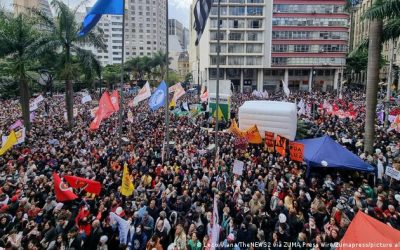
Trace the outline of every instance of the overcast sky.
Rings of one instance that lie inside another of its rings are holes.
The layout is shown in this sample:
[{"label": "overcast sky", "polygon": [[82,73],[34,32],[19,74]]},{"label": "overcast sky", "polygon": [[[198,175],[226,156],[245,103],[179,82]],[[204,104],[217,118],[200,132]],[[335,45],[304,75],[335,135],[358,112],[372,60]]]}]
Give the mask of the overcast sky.
[{"label": "overcast sky", "polygon": [[[191,4],[192,0],[169,0],[169,17],[172,18],[176,19],[183,23],[185,27],[189,28],[189,26],[190,2]],[[64,2],[69,5],[73,8],[77,6],[81,3],[84,3],[82,8],[82,12],[84,11],[85,5],[89,7],[93,5],[96,1],[97,0],[61,0]],[[10,9],[12,5],[13,0],[0,0],[0,7],[5,7],[8,9]],[[51,0],[48,1],[51,2]]]}]

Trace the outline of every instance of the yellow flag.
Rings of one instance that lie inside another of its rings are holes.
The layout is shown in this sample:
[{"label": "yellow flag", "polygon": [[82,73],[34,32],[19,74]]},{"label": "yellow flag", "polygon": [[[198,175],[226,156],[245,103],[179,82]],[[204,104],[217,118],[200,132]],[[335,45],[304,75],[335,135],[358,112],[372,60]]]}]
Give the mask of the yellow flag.
[{"label": "yellow flag", "polygon": [[16,144],[17,144],[17,138],[15,133],[13,129],[12,131],[8,137],[4,145],[0,150],[0,156],[4,154],[4,153],[10,149]]},{"label": "yellow flag", "polygon": [[127,164],[125,163],[123,171],[122,183],[121,188],[121,194],[128,197],[129,196],[131,196],[134,190],[134,185],[131,180],[129,173]]},{"label": "yellow flag", "polygon": [[170,102],[169,107],[169,108],[176,107],[176,103],[174,99]]}]

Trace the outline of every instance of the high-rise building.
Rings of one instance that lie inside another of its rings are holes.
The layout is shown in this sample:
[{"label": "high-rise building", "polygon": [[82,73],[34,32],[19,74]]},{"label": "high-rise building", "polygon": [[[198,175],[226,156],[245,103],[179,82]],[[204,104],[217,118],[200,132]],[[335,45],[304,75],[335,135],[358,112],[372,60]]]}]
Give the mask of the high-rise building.
[{"label": "high-rise building", "polygon": [[14,14],[24,13],[26,14],[30,14],[30,9],[34,8],[45,13],[48,17],[52,17],[52,14],[48,0],[13,0],[13,8]]},{"label": "high-rise building", "polygon": [[[265,0],[221,0],[220,39],[220,79],[230,80],[237,91],[256,89],[262,89],[264,68],[270,68],[271,62],[270,50],[272,25],[272,2]],[[205,30],[199,43],[198,48],[193,48],[195,37],[195,32],[191,31],[191,54],[197,50],[197,55],[195,59],[191,58],[191,66],[193,70],[195,64],[200,64],[200,77],[203,82],[217,79],[217,26],[218,28],[216,0],[214,1]],[[193,80],[197,81],[197,68],[193,75],[196,75]]]},{"label": "high-rise building", "polygon": [[159,51],[166,52],[166,0],[127,0],[125,7],[126,7],[125,11],[126,15],[125,20],[125,58],[140,56],[150,56]]},{"label": "high-rise building", "polygon": [[326,90],[332,88],[336,89],[340,80],[340,74],[345,65],[346,59],[348,40],[348,23],[349,15],[345,10],[346,0],[324,1],[315,0],[311,1],[291,0],[274,0],[273,12],[272,51],[272,70],[265,70],[265,84],[274,86],[281,79],[289,83],[289,88],[307,90],[316,88],[322,90]]},{"label": "high-rise building", "polygon": [[[92,46],[84,46],[84,49],[91,50],[96,56],[103,66],[113,64],[121,64],[122,54],[122,16],[114,15],[103,15],[97,25],[97,27],[101,29],[103,33],[104,42],[106,46],[106,50],[96,49]],[[86,15],[86,13],[78,13],[77,16],[78,23],[81,23]],[[87,8],[87,12],[91,9]]]},{"label": "high-rise building", "polygon": [[[221,0],[220,42],[221,40],[220,79],[231,80],[236,90],[244,91],[261,90],[274,90],[279,88],[281,80],[289,83],[290,88],[306,90],[310,88],[318,88],[324,90],[337,87],[346,58],[348,38],[348,23],[349,15],[345,11],[345,0],[322,1],[318,0],[276,0],[272,1],[262,0]],[[200,61],[200,77],[203,81],[216,79],[217,23],[217,15],[216,1],[215,1],[198,49],[193,46],[196,34],[191,27],[190,58],[191,68],[193,72],[197,71],[198,58]],[[195,75],[193,79],[197,82]],[[191,22],[193,25],[193,16]]]},{"label": "high-rise building", "polygon": [[[166,52],[166,9],[164,0],[127,0],[125,7],[125,39],[124,43],[125,51],[124,61],[132,57],[143,56],[150,56],[159,51]],[[121,63],[122,55],[122,27],[123,17],[119,15],[103,15],[96,27],[103,29],[105,42],[107,50],[98,50],[88,46],[84,48],[92,51],[103,65]],[[80,23],[86,14],[80,14],[76,17]],[[91,9],[87,7],[87,12]]]}]

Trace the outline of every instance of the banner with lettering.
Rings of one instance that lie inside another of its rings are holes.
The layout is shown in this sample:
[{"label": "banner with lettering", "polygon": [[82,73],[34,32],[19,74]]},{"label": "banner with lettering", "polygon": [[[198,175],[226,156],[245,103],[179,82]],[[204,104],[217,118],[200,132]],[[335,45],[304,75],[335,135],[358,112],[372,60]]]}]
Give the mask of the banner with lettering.
[{"label": "banner with lettering", "polygon": [[290,159],[293,161],[303,162],[304,152],[304,144],[295,142],[291,142],[289,143]]},{"label": "banner with lettering", "polygon": [[283,137],[279,135],[278,134],[275,140],[275,151],[281,155],[281,156],[285,157],[286,155],[286,151],[287,147],[288,139]]},{"label": "banner with lettering", "polygon": [[275,142],[274,137],[274,133],[272,132],[265,131],[265,151],[266,149],[269,153],[273,153],[274,151]]}]

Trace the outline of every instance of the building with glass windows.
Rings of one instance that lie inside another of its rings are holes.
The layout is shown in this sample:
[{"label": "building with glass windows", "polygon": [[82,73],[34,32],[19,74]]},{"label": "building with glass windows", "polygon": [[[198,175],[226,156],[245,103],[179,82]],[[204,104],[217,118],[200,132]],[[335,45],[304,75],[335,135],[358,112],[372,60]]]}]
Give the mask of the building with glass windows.
[{"label": "building with glass windows", "polygon": [[[220,39],[221,37],[220,79],[232,80],[235,90],[249,92],[256,89],[261,91],[279,89],[281,79],[289,83],[290,88],[307,90],[313,88],[324,90],[337,87],[346,58],[348,38],[348,22],[349,16],[344,9],[346,0],[276,0],[272,1],[262,0],[221,0],[221,19],[220,24],[221,30]],[[197,51],[192,46],[190,52],[192,70],[197,72],[196,59],[200,61],[201,79],[212,80],[216,78],[217,24],[217,10],[215,2]],[[191,32],[191,45],[195,38],[195,32]]]}]

